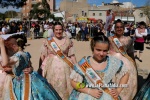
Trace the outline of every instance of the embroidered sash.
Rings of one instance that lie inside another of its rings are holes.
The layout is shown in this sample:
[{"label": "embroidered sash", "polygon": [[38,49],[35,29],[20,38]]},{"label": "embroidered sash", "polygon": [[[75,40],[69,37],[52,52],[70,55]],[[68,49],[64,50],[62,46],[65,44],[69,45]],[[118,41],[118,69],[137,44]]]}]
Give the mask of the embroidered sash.
[{"label": "embroidered sash", "polygon": [[10,100],[16,100],[16,97],[13,90],[13,85],[12,81],[10,81],[9,86],[10,96]]},{"label": "embroidered sash", "polygon": [[112,38],[113,42],[116,46],[120,53],[130,61],[132,61],[135,66],[136,66],[136,64],[134,60],[128,55],[123,46],[119,40],[116,36],[113,36]]},{"label": "embroidered sash", "polygon": [[[74,64],[68,59],[67,58],[63,53],[60,48],[54,40],[53,38],[48,38],[48,43],[52,48],[57,55],[65,62],[67,62],[65,63],[73,69]],[[49,47],[49,46],[48,45],[48,47]]]},{"label": "embroidered sash", "polygon": [[[84,56],[78,63],[79,66],[74,66],[77,67],[73,69],[80,71],[87,76],[94,85],[104,85],[103,81],[102,83],[102,78],[96,73],[88,62],[85,58]],[[109,88],[105,87],[105,88],[102,87],[103,90],[110,95],[111,95],[110,92]],[[118,100],[119,99],[112,96],[114,99],[114,100]]]},{"label": "embroidered sash", "polygon": [[[23,89],[22,100],[30,100],[31,86],[31,85],[30,81],[31,83],[30,79],[30,75],[28,74],[24,74],[24,83],[23,87],[24,85]],[[10,100],[17,100],[13,90],[13,84],[11,80],[9,86],[10,96]]]},{"label": "embroidered sash", "polygon": [[22,95],[23,99],[21,100],[30,100],[31,87],[31,83],[30,76],[29,74],[24,74],[24,85],[23,89],[24,93],[23,91],[23,97]]}]

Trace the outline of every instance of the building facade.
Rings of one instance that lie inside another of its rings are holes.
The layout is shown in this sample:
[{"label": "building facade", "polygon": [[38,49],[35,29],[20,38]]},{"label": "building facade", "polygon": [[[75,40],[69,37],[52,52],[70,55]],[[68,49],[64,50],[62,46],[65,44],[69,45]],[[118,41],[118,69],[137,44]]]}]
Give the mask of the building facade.
[{"label": "building facade", "polygon": [[125,2],[121,3],[117,0],[112,0],[112,2],[110,3],[106,3],[102,2],[102,4],[98,6],[94,5],[89,5],[87,2],[87,0],[63,0],[60,4],[60,11],[65,11],[65,19],[67,23],[69,21],[74,22],[79,20],[77,19],[81,19],[81,21],[79,22],[86,21],[87,21],[86,18],[89,19],[93,19],[97,20],[100,19],[104,21],[105,23],[106,19],[106,11],[109,9],[111,9],[115,15],[115,20],[120,19],[123,21],[130,22],[136,22],[134,23],[141,21],[145,21],[148,25],[150,22],[147,16],[145,15],[144,15],[143,11],[139,9],[135,9],[135,5],[134,5],[130,2]]},{"label": "building facade", "polygon": [[69,21],[73,22],[77,20],[76,19],[80,17],[87,16],[88,14],[88,10],[90,7],[90,6],[87,2],[87,0],[63,0],[62,2],[61,0],[60,7],[60,11],[65,11],[65,20],[68,22]]},{"label": "building facade", "polygon": [[148,26],[150,24],[150,20],[148,18],[141,9],[135,9],[133,13],[134,15],[135,17],[136,15],[135,19],[135,23],[137,22],[144,21]]}]

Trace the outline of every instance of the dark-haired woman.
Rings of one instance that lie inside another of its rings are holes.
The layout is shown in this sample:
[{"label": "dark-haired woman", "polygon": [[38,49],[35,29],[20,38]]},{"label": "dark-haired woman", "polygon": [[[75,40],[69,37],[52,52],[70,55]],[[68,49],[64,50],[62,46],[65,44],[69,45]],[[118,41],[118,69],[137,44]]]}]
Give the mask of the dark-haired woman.
[{"label": "dark-haired woman", "polygon": [[[63,36],[63,25],[61,23],[57,22],[54,25],[54,37],[52,38],[47,38],[49,39],[45,40],[43,46],[42,44],[41,54],[42,66],[41,65],[43,75],[54,88],[61,97],[63,100],[67,100],[72,90],[71,83],[70,85],[70,80],[69,75],[70,77],[71,69],[69,65],[63,60],[64,56],[73,63],[76,63],[76,60],[73,46],[73,42],[67,37]],[[63,53],[65,55],[60,57],[56,51],[54,50],[58,50],[58,51]],[[51,42],[52,40],[53,42]],[[54,43],[52,44],[50,43]],[[55,46],[54,44],[55,43]]]},{"label": "dark-haired woman", "polygon": [[[137,91],[137,76],[136,65],[134,59],[133,42],[130,36],[123,36],[124,32],[124,26],[123,22],[119,21],[116,21],[115,24],[115,28],[114,26],[115,32],[114,36],[110,37],[109,36],[110,44],[111,44],[110,47],[109,54],[113,56],[117,57],[117,58],[122,60],[127,68],[129,72],[129,79],[127,83],[128,85],[128,87],[123,90],[120,94],[120,95],[122,99],[123,100],[132,100],[135,95]],[[120,80],[120,76],[118,74],[116,79],[118,82],[118,84]]]},{"label": "dark-haired woman", "polygon": [[[99,36],[101,37],[94,37],[91,41],[91,49],[93,53],[93,55],[91,58],[90,56],[86,57],[80,61],[79,61],[78,65],[79,63],[80,69],[77,64],[75,68],[74,66],[75,71],[72,72],[70,77],[71,79],[71,84],[74,89],[71,94],[69,100],[114,100],[114,98],[118,98],[116,99],[119,100],[119,95],[124,88],[120,86],[123,84],[125,85],[128,80],[128,72],[122,61],[112,56],[107,56],[108,51],[110,46],[109,41],[107,37],[103,35]],[[118,84],[115,84],[115,76],[118,72],[119,73],[121,78],[120,83]],[[92,79],[93,80],[98,81],[98,76],[101,80],[101,81],[96,87],[96,84],[93,85]],[[111,87],[111,84],[109,83],[114,83],[116,86],[117,87]],[[110,91],[105,91],[106,87],[110,89]],[[86,69],[86,73],[85,75],[83,70]],[[82,65],[85,65],[84,69]],[[94,70],[93,72],[91,69],[91,68]],[[84,62],[85,60],[86,62],[86,63]],[[90,66],[87,65],[89,64]],[[95,72],[96,74],[93,73]],[[88,77],[91,76],[90,78]],[[103,86],[102,84],[103,82]],[[85,86],[86,84],[86,88]],[[88,75],[90,76],[87,76]],[[118,88],[117,86],[118,85]],[[100,87],[101,86],[103,87]]]},{"label": "dark-haired woman", "polygon": [[[135,30],[135,40],[134,44],[135,54],[135,58],[139,59],[140,62],[142,62],[142,57],[141,59],[142,53],[142,52],[144,49],[144,40],[145,42],[144,37],[146,37],[148,33],[147,31],[145,21],[144,23],[143,21],[139,23],[139,27]],[[138,54],[137,56],[137,51],[139,51]]]},{"label": "dark-haired woman", "polygon": [[5,46],[10,48],[14,53],[14,55],[9,59],[8,64],[8,65],[12,67],[12,71],[14,75],[10,77],[8,77],[6,82],[5,83],[5,84],[2,96],[2,100],[61,100],[61,99],[57,93],[52,87],[53,86],[49,85],[47,81],[36,72],[32,72],[31,74],[24,73],[23,70],[26,68],[31,67],[30,57],[31,59],[31,57],[29,53],[23,51],[24,43],[23,39],[11,36],[7,41],[7,45],[6,43]]}]

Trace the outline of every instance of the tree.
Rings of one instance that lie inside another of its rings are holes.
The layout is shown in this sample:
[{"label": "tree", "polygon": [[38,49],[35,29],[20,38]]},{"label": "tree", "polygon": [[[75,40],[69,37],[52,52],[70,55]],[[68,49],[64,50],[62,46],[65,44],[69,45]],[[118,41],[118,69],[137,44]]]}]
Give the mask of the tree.
[{"label": "tree", "polygon": [[0,6],[2,7],[6,7],[10,6],[17,7],[17,8],[21,7],[26,4],[26,1],[28,0],[0,0]]},{"label": "tree", "polygon": [[5,15],[2,13],[0,13],[0,20],[4,20],[5,19]]},{"label": "tree", "polygon": [[30,12],[30,18],[32,18],[40,20],[45,20],[49,18],[52,18],[53,20],[54,17],[55,16],[50,13],[50,7],[47,1],[46,0],[42,0],[42,1],[37,3],[37,4],[32,5],[33,8]]},{"label": "tree", "polygon": [[6,11],[5,13],[5,17],[8,18],[13,18],[17,16],[17,12],[15,11]]},{"label": "tree", "polygon": [[145,5],[143,9],[145,16],[146,14],[149,19],[150,21],[150,0],[147,0]]}]

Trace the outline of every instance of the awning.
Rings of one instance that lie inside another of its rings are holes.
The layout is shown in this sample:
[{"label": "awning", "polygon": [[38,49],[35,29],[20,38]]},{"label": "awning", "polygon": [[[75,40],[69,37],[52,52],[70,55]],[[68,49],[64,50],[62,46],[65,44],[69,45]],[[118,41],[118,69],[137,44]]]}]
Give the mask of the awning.
[{"label": "awning", "polygon": [[94,18],[88,18],[88,21],[92,21],[96,22],[98,20]]},{"label": "awning", "polygon": [[128,17],[124,16],[126,17],[117,16],[116,15],[115,20],[119,19],[123,21],[135,21],[135,18],[133,17]]},{"label": "awning", "polygon": [[76,20],[79,22],[87,22],[88,21],[87,17],[78,17]]}]

